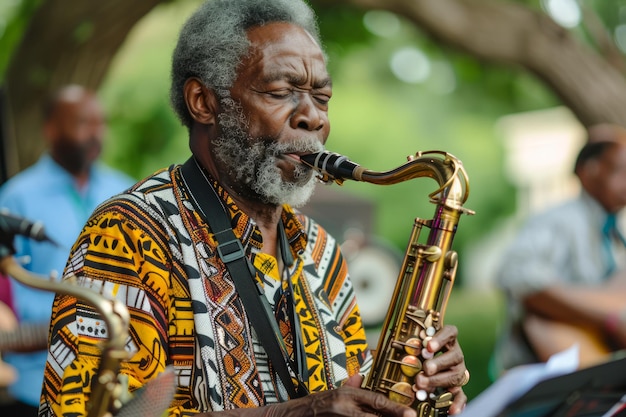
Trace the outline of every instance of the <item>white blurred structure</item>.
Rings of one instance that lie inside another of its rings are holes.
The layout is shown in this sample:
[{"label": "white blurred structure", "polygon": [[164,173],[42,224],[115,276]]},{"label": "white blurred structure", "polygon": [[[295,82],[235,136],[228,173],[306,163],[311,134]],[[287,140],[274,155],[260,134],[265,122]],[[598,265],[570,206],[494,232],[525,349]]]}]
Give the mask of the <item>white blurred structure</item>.
[{"label": "white blurred structure", "polygon": [[501,261],[503,252],[522,222],[529,214],[545,209],[577,194],[580,186],[573,172],[573,168],[578,151],[586,140],[586,130],[566,107],[560,107],[551,109],[510,115],[501,118],[496,124],[497,135],[502,138],[505,153],[504,174],[518,190],[516,214],[464,254],[462,266],[465,276],[473,277],[465,281],[466,286],[476,289],[491,289],[496,269]]},{"label": "white blurred structure", "polygon": [[517,214],[525,218],[529,213],[541,210],[573,196],[579,192],[579,184],[573,173],[573,168],[578,152],[586,140],[586,133],[584,128],[566,107],[506,116],[498,121],[496,128],[503,141],[506,156],[505,165],[505,174],[519,190],[517,198]]}]

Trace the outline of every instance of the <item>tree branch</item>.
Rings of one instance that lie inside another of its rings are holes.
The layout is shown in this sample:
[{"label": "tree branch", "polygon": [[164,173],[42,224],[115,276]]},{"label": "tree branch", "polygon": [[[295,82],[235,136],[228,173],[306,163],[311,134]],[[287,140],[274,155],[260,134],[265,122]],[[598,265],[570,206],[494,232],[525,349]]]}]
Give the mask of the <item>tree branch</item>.
[{"label": "tree branch", "polygon": [[615,122],[626,126],[626,81],[621,73],[588,46],[578,41],[565,29],[561,27],[544,14],[517,3],[498,0],[345,0],[345,2],[364,9],[384,9],[401,15],[413,22],[438,42],[475,56],[483,60],[528,70],[540,79],[562,99],[563,103],[569,107],[585,126],[601,122]]}]

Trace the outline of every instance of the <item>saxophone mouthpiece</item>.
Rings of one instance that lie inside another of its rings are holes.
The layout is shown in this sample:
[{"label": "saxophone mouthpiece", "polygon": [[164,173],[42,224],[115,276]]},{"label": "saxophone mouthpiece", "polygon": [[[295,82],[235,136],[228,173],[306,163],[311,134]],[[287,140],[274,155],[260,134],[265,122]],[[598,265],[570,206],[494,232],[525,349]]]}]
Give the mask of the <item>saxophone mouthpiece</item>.
[{"label": "saxophone mouthpiece", "polygon": [[321,175],[320,179],[325,182],[334,181],[340,184],[346,179],[358,181],[362,181],[362,174],[364,169],[357,164],[351,161],[345,156],[336,153],[325,151],[300,156],[300,161],[305,165],[315,170]]}]

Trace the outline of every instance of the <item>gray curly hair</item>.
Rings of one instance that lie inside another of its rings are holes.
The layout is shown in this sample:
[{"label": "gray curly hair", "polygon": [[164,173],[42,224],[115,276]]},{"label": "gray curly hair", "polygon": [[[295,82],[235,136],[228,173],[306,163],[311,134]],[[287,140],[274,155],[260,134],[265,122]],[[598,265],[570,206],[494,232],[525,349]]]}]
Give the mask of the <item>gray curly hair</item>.
[{"label": "gray curly hair", "polygon": [[238,65],[248,52],[250,44],[246,34],[247,29],[273,22],[286,22],[300,26],[312,35],[321,47],[319,32],[314,12],[303,0],[207,0],[187,21],[182,28],[178,41],[173,53],[170,94],[171,104],[184,126],[190,128],[192,121],[183,96],[183,86],[189,77],[197,77],[209,88],[213,89],[220,99],[226,96],[236,77]]}]

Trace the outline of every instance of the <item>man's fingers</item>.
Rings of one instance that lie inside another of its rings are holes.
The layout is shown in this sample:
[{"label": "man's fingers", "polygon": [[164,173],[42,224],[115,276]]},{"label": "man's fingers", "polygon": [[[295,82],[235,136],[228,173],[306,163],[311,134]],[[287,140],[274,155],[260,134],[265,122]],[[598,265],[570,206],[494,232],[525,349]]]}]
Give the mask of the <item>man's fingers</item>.
[{"label": "man's fingers", "polygon": [[446,325],[435,334],[426,347],[430,351],[434,353],[440,351],[444,346],[453,345],[457,343],[458,330],[455,326],[450,325]]},{"label": "man's fingers", "polygon": [[466,405],[467,401],[467,397],[462,388],[463,387],[455,387],[448,389],[454,396],[453,402],[449,409],[449,415],[453,415],[461,413],[464,409]]}]

